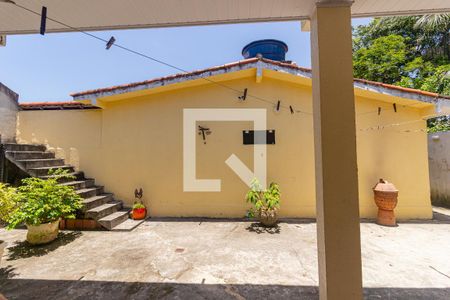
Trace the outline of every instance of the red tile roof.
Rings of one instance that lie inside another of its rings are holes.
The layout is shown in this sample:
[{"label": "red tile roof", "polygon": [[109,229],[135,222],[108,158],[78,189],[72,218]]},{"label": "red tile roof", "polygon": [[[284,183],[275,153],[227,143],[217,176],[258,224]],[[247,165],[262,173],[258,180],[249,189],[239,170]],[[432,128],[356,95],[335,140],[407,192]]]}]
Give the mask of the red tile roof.
[{"label": "red tile roof", "polygon": [[[138,82],[104,88],[97,89],[80,92],[71,94],[72,97],[76,97],[93,94],[123,90],[134,87],[170,80],[197,75],[204,73],[212,72],[222,70],[226,70],[236,66],[242,66],[260,61],[269,64],[285,68],[288,68],[308,73],[311,73],[311,69],[298,66],[292,63],[275,61],[263,58],[252,58],[243,60],[223,65],[195,71],[187,73],[181,73],[169,76]],[[436,93],[428,92],[416,89],[402,87],[394,85],[361,79],[355,79],[355,81],[370,86],[387,88],[387,89],[399,91],[407,93],[417,94],[430,97],[450,99],[450,96],[444,96]]]},{"label": "red tile roof", "polygon": [[64,110],[85,109],[97,109],[98,107],[88,104],[86,104],[74,101],[67,101],[65,102],[38,102],[24,103],[20,103],[19,105],[22,110]]},{"label": "red tile roof", "polygon": [[427,96],[432,97],[450,99],[450,96],[442,95],[441,95],[437,93],[430,92],[417,89],[403,87],[390,84],[387,84],[379,82],[362,79],[359,79],[355,78],[354,80],[355,82],[359,82],[370,85],[377,86],[400,91],[410,93],[418,94]]},{"label": "red tile roof", "polygon": [[73,93],[69,96],[75,97],[105,92],[109,92],[138,86],[145,85],[161,81],[165,81],[175,79],[197,75],[204,73],[212,72],[216,71],[229,69],[236,66],[242,66],[256,62],[259,60],[263,61],[263,62],[284,67],[288,67],[297,69],[302,70],[306,72],[310,72],[312,70],[305,68],[299,67],[293,64],[289,63],[284,63],[262,58],[251,58],[223,65],[200,70],[198,70],[186,73],[180,73],[168,76],[156,78],[139,82],[132,83],[115,86],[110,87],[84,91],[83,92]]}]

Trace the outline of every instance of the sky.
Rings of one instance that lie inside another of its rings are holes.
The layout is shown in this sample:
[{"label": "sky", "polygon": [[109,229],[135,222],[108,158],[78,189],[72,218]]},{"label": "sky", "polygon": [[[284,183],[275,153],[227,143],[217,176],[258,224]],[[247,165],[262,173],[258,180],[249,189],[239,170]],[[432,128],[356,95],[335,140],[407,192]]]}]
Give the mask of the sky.
[{"label": "sky", "polygon": [[[7,47],[0,47],[0,81],[18,94],[20,102],[46,102],[71,100],[70,93],[134,82],[179,73],[179,71],[127,52],[115,47],[105,51],[105,43],[79,33],[55,33],[42,36],[38,34],[31,35],[7,36]],[[300,22],[281,22],[203,26],[92,32],[108,41],[111,36],[115,37],[117,43],[186,70],[191,71],[229,63],[242,59],[241,50],[246,44],[259,39],[277,39],[285,42],[290,47],[285,59],[295,61],[299,66],[310,67],[310,48],[309,33],[301,31]],[[371,19],[353,19],[352,25],[367,24]]]}]

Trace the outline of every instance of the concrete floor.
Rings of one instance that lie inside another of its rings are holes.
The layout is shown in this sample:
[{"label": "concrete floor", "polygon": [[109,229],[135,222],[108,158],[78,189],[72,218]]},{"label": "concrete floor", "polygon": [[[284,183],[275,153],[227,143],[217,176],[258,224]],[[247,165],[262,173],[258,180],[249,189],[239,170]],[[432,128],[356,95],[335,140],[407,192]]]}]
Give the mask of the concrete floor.
[{"label": "concrete floor", "polygon": [[[0,276],[0,291],[7,299],[300,299],[318,299],[318,278],[315,223],[306,221],[293,221],[282,223],[276,230],[266,230],[251,222],[200,220],[166,220],[149,220],[132,232],[61,232],[58,240],[46,246],[30,247],[24,241],[26,230],[7,231],[0,228],[0,236],[10,244],[1,261]],[[450,217],[439,215],[440,221],[402,223],[397,228],[383,227],[367,222],[361,224],[363,263],[364,293],[366,299],[450,299]]]}]

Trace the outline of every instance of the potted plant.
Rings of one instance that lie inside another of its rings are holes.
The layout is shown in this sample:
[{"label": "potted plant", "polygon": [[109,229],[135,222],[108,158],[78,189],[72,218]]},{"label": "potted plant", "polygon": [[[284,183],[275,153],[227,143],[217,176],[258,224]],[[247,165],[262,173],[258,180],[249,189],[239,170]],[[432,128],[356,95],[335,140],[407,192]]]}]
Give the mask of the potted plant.
[{"label": "potted plant", "polygon": [[143,193],[143,191],[141,187],[138,191],[138,189],[135,189],[135,196],[136,200],[135,201],[132,208],[132,218],[135,220],[140,220],[145,219],[147,212],[146,208],[142,201]]},{"label": "potted plant", "polygon": [[52,177],[46,180],[34,177],[28,178],[22,180],[22,185],[17,188],[19,195],[18,205],[9,218],[7,228],[12,229],[23,223],[27,226],[27,241],[31,244],[44,244],[52,241],[57,237],[59,230],[58,226],[61,217],[66,219],[75,218],[75,214],[77,210],[82,208],[81,197],[74,191],[73,187],[58,184],[58,179],[62,177],[69,177],[65,171],[58,170],[52,173],[57,177]]},{"label": "potted plant", "polygon": [[[8,223],[14,210],[16,209],[19,196],[15,188],[11,187],[6,184],[0,182],[0,227],[2,227]],[[6,241],[0,240],[0,261],[7,244]]]},{"label": "potted plant", "polygon": [[263,190],[261,185],[257,179],[253,179],[251,184],[251,188],[248,192],[246,196],[246,201],[251,203],[254,206],[249,210],[248,215],[250,217],[254,217],[257,215],[261,223],[265,226],[270,227],[275,226],[278,220],[278,216],[277,212],[280,206],[280,198],[281,194],[280,192],[279,185],[273,182],[269,186],[267,189]]},{"label": "potted plant", "polygon": [[146,212],[146,208],[144,204],[140,202],[136,202],[133,204],[132,211],[132,218],[135,220],[140,220],[145,219],[147,211]]}]

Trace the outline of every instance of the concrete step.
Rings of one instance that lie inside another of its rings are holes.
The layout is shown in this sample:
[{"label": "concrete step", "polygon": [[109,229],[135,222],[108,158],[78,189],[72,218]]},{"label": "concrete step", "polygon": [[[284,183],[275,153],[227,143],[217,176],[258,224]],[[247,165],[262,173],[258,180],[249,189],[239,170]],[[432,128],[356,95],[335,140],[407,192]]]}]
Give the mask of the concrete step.
[{"label": "concrete step", "polygon": [[85,218],[93,219],[98,220],[105,217],[118,211],[122,208],[122,202],[120,201],[112,201],[88,210],[85,213]]},{"label": "concrete step", "polygon": [[[45,145],[17,144],[3,144],[4,147],[9,157],[13,159],[20,164],[32,175],[43,179],[56,178],[61,185],[69,186],[73,187],[77,194],[82,197],[83,207],[79,213],[80,217],[88,219],[94,219],[105,228],[109,230],[113,229],[117,231],[131,231],[144,221],[140,221],[128,220],[129,214],[129,210],[122,210],[123,206],[122,201],[115,201],[112,194],[104,192],[103,186],[95,186],[95,180],[90,178],[86,179],[83,172],[75,171],[74,166],[66,165],[63,159],[55,158],[54,152],[47,152]],[[56,175],[49,175],[49,171],[58,169],[67,170],[69,178]]]},{"label": "concrete step", "polygon": [[92,187],[95,185],[95,180],[90,178],[89,179],[83,180],[77,180],[61,183],[61,185],[70,186],[71,186],[76,190]]},{"label": "concrete step", "polygon": [[95,186],[93,187],[85,188],[77,190],[76,191],[77,194],[83,198],[89,198],[95,196],[100,195],[104,193],[104,187],[102,186]]},{"label": "concrete step", "polygon": [[6,151],[6,154],[12,157],[16,160],[31,159],[46,159],[55,158],[55,154],[53,152],[33,151]]},{"label": "concrete step", "polygon": [[113,227],[112,227],[111,231],[131,231],[133,230],[145,221],[145,219],[141,220],[134,220],[129,218],[124,221]]},{"label": "concrete step", "polygon": [[127,210],[123,210],[121,211],[117,211],[98,220],[97,219],[98,223],[108,230],[111,230],[118,225],[123,222],[127,220],[129,216],[129,211]]},{"label": "concrete step", "polygon": [[[77,180],[83,180],[85,179],[84,174],[83,172],[79,171],[75,172],[69,172],[67,175],[74,177],[72,178],[63,177],[58,179],[58,182],[63,183],[72,181]],[[56,175],[44,175],[42,176],[36,176],[43,179],[53,178]]]},{"label": "concrete step", "polygon": [[59,166],[64,165],[64,160],[62,159],[51,158],[47,159],[33,159],[19,160],[15,160],[20,163],[27,169],[33,168],[50,167]]},{"label": "concrete step", "polygon": [[46,149],[47,148],[43,145],[29,144],[20,144],[6,143],[8,144],[3,144],[5,150],[10,151],[45,151]]},{"label": "concrete step", "polygon": [[82,200],[83,204],[83,208],[80,211],[85,212],[89,210],[107,203],[113,201],[113,194],[108,193],[104,193],[104,194],[99,195],[88,198],[86,198]]},{"label": "concrete step", "polygon": [[74,167],[69,165],[61,165],[59,166],[45,167],[31,168],[27,169],[31,174],[32,175],[38,177],[43,176],[47,176],[50,170],[55,170],[59,169],[68,170],[69,173],[74,172]]}]

